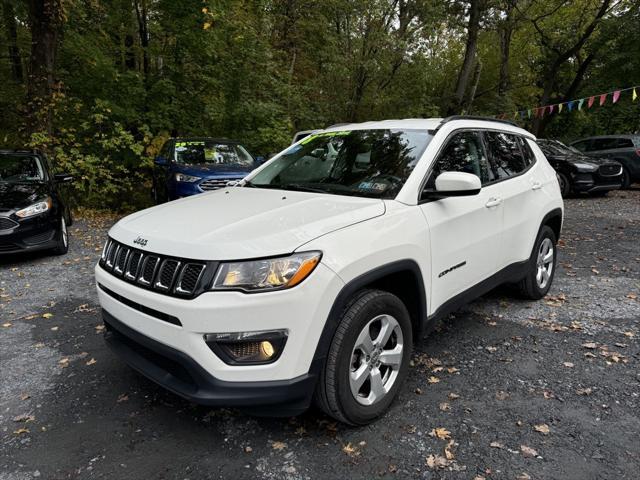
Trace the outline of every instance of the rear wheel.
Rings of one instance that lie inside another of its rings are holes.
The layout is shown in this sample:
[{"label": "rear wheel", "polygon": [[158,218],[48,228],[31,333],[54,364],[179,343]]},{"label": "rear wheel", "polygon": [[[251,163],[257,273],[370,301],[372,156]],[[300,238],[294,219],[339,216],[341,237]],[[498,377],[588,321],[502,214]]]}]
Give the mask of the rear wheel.
[{"label": "rear wheel", "polygon": [[332,341],[327,359],[321,373],[316,394],[316,401],[327,414],[347,424],[362,425],[369,423],[385,412],[392,402],[407,374],[413,344],[411,322],[407,309],[400,299],[394,295],[380,290],[364,290],[355,296],[345,310]]},{"label": "rear wheel", "polygon": [[62,255],[68,253],[68,231],[67,224],[63,214],[61,217],[58,235],[58,242],[57,246],[53,250],[54,255]]},{"label": "rear wheel", "polygon": [[548,292],[551,286],[555,272],[555,268],[557,259],[556,244],[556,237],[554,232],[550,227],[545,225],[540,231],[534,246],[532,254],[529,261],[529,267],[527,275],[520,283],[520,291],[525,298],[536,300],[545,296]]},{"label": "rear wheel", "polygon": [[626,167],[622,167],[622,182],[621,189],[627,189],[630,187],[631,183],[631,177],[629,172]]}]

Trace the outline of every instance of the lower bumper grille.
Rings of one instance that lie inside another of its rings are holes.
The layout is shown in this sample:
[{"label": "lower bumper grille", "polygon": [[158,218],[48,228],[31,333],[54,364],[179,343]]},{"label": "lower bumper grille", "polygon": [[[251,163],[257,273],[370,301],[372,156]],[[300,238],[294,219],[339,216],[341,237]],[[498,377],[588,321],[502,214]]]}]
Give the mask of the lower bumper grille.
[{"label": "lower bumper grille", "polygon": [[9,218],[5,217],[0,217],[0,230],[7,230],[12,229],[18,226],[19,224],[15,221]]},{"label": "lower bumper grille", "polygon": [[622,168],[620,165],[612,164],[607,164],[599,167],[598,173],[602,176],[616,176],[621,174],[622,172]]}]

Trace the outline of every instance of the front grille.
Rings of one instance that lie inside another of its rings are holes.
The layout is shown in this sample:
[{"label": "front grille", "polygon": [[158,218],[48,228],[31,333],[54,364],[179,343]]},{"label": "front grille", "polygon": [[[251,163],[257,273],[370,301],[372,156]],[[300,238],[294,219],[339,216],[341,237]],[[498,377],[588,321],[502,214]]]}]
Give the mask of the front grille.
[{"label": "front grille", "polygon": [[242,179],[242,176],[237,178],[215,179],[210,179],[202,181],[199,185],[200,189],[204,191],[208,191],[215,190],[223,188],[230,182],[234,181],[238,181]]},{"label": "front grille", "polygon": [[207,289],[211,283],[218,263],[206,261],[197,261],[160,255],[144,251],[124,245],[109,238],[101,256],[100,265],[106,271],[132,284],[161,293],[182,298],[193,298]]},{"label": "front grille", "polygon": [[19,225],[17,222],[9,218],[5,217],[0,217],[0,230],[6,230],[14,228]]},{"label": "front grille", "polygon": [[610,164],[606,164],[599,167],[599,174],[603,176],[616,176],[622,173],[622,168],[620,165]]},{"label": "front grille", "polygon": [[0,243],[0,252],[4,252],[11,251],[15,250],[19,248],[16,244],[12,243]]}]

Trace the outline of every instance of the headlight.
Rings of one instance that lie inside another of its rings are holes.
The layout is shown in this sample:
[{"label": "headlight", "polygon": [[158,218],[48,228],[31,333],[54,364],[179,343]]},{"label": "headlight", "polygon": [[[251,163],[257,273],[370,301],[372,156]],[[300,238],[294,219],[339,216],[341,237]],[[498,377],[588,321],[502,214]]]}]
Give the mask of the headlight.
[{"label": "headlight", "polygon": [[25,218],[40,214],[52,208],[52,200],[49,196],[44,200],[36,203],[27,207],[16,212],[15,215],[21,218]]},{"label": "headlight", "polygon": [[589,163],[575,162],[572,164],[576,167],[578,171],[591,172],[598,170],[598,166]]},{"label": "headlight", "polygon": [[283,289],[292,287],[298,284],[311,274],[321,259],[321,252],[303,252],[286,257],[238,262],[222,263],[216,275],[212,289],[219,290],[266,291]]},{"label": "headlight", "polygon": [[176,173],[175,176],[175,180],[178,182],[183,182],[192,183],[197,181],[200,180],[200,177],[188,175],[181,173]]}]

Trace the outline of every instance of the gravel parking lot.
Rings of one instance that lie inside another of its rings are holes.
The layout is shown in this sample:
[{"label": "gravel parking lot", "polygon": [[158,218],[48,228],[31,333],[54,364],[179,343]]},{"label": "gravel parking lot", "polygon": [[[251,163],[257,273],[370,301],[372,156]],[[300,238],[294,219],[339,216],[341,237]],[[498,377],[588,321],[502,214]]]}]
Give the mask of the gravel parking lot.
[{"label": "gravel parking lot", "polygon": [[101,320],[93,284],[93,269],[112,218],[82,218],[71,228],[73,244],[65,257],[34,255],[0,263],[0,479],[152,478],[157,479],[253,478],[276,479],[354,478],[539,479],[637,479],[640,469],[640,189],[600,197],[568,199],[565,225],[560,245],[560,264],[550,296],[536,304],[515,299],[508,288],[500,288],[455,314],[417,347],[410,376],[388,415],[365,428],[346,428],[313,410],[299,417],[280,419],[254,418],[232,410],[212,410],[187,403],[139,376],[108,351],[101,337]]}]

